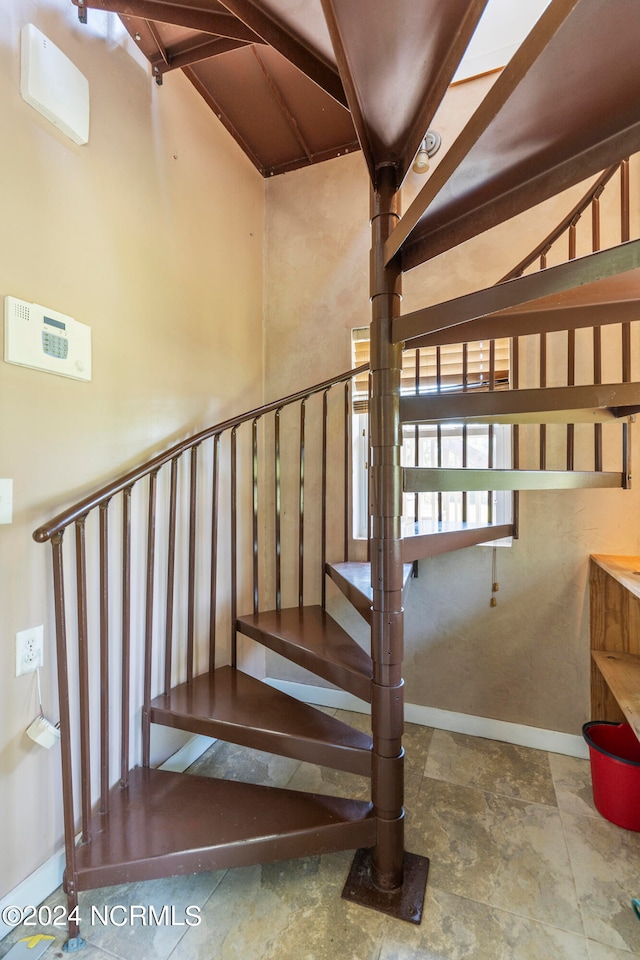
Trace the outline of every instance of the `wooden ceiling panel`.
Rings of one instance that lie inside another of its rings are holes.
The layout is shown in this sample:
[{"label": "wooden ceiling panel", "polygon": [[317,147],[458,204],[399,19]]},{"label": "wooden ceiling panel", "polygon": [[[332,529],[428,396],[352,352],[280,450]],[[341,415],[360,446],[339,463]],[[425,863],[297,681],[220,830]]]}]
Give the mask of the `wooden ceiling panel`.
[{"label": "wooden ceiling panel", "polygon": [[[265,176],[302,166],[344,152],[345,146],[357,150],[357,142],[348,112],[298,71],[272,48],[249,46],[194,65],[189,71],[189,75],[236,139]],[[292,111],[304,104],[304,122],[300,127]]]},{"label": "wooden ceiling panel", "polygon": [[288,28],[312,49],[322,58],[336,67],[336,61],[322,6],[321,0],[262,0],[262,6],[275,18],[286,24]]},{"label": "wooden ceiling panel", "polygon": [[[353,150],[358,140],[374,184],[381,169],[392,166],[400,184],[453,76],[488,0],[123,0],[70,0],[86,14],[90,7],[117,12],[146,56],[159,83],[165,73],[181,67],[265,177]],[[460,137],[443,158],[386,246],[388,260],[400,254],[405,270],[533,205],[640,148],[640,71],[636,68],[640,37],[639,0],[553,0]]]}]

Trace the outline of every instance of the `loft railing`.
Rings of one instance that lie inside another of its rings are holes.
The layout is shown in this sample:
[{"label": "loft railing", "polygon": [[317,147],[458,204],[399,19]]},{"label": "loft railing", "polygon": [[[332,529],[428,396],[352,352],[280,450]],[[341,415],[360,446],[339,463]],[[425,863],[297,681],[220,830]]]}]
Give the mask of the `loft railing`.
[{"label": "loft railing", "polygon": [[608,168],[601,174],[572,209],[546,237],[524,258],[498,282],[502,282],[522,276],[527,269],[538,262],[539,269],[545,269],[549,255],[556,242],[565,236],[568,245],[566,261],[576,258],[577,234],[578,224],[585,213],[589,210],[591,218],[591,253],[601,249],[601,198],[606,186],[619,173],[620,234],[619,241],[624,242],[630,239],[630,203],[629,180],[629,160],[625,159]]},{"label": "loft railing", "polygon": [[[413,355],[416,395],[477,391],[602,383],[606,371],[607,379],[628,383],[640,377],[640,369],[632,370],[632,323],[627,322],[602,329],[598,326],[579,332],[577,341],[575,330],[510,338],[508,364],[496,362],[496,339],[483,342],[485,361],[482,375],[470,377],[468,371],[468,352],[471,346],[478,350],[478,342],[445,344],[443,336],[423,338],[438,344],[405,352],[404,356]],[[573,208],[535,249],[501,279],[500,283],[520,277],[523,273],[575,258],[630,239],[631,231],[629,184],[629,160],[623,160],[602,173]],[[603,447],[603,424],[551,426],[544,424],[522,426],[516,423],[511,428],[511,464],[514,469],[534,465],[541,470],[549,469],[552,463],[559,466],[558,437],[553,431],[563,430],[565,434],[562,462],[567,471],[585,468],[589,459],[595,472],[604,472],[605,464],[619,466],[626,486],[630,475],[629,422],[622,422],[621,427],[622,440],[619,457]],[[439,423],[429,429],[435,436],[435,463],[427,464],[418,455],[424,426],[407,424],[404,428],[404,437],[412,437],[414,456],[410,467],[443,466],[443,428]],[[467,521],[469,497],[480,498],[487,522],[494,522],[494,499],[492,491],[472,494],[463,491],[457,509],[463,522]],[[473,425],[475,443],[479,431],[483,436],[485,465],[489,470],[495,466],[497,428],[489,424],[484,427]],[[458,430],[460,449],[457,455],[463,469],[470,465],[470,427],[463,422]],[[447,385],[442,370],[443,350],[451,357],[456,350],[456,386]],[[404,497],[414,498],[415,522],[419,519],[418,499],[422,496],[437,498],[437,520],[443,521],[443,494],[439,492],[431,494],[409,494]],[[427,384],[420,374],[425,349],[431,352],[430,364],[435,366],[435,375]],[[518,496],[515,492],[513,499],[513,526],[517,536]],[[591,348],[591,361],[586,365],[584,358]],[[534,444],[538,450],[533,461],[531,451]],[[560,355],[565,369],[558,369]]]},{"label": "loft railing", "polygon": [[[75,876],[75,838],[79,818],[83,842],[89,842],[92,809],[98,796],[100,813],[108,813],[110,787],[117,778],[125,787],[132,765],[151,765],[150,708],[152,697],[223,662],[237,663],[236,614],[291,601],[302,605],[310,595],[325,602],[325,560],[349,559],[351,381],[365,366],[215,425],[171,447],[63,511],[35,531],[34,540],[51,543],[52,551],[59,693],[67,878]],[[79,780],[78,798],[73,790],[76,776]],[[298,522],[283,524],[283,515]]]},{"label": "loft railing", "polygon": [[[521,276],[530,268],[544,270],[548,265],[553,252],[566,243],[566,254],[559,252],[560,260],[574,260],[577,256],[600,251],[603,245],[602,210],[605,189],[609,200],[617,189],[618,218],[613,207],[606,221],[614,225],[617,219],[618,233],[612,232],[607,244],[627,242],[631,236],[629,159],[625,159],[605,170],[590,187],[574,207],[531,253],[502,278],[502,282]],[[619,331],[605,330],[598,326],[592,328],[592,383],[597,384],[603,383],[603,334],[610,342],[615,335],[620,337],[620,380],[627,383],[632,381],[631,322],[620,324]],[[538,383],[543,387],[548,384],[550,369],[549,335],[543,332],[537,335]],[[576,330],[567,330],[566,335],[566,385],[576,385]],[[593,427],[593,469],[598,472],[603,470],[603,425],[597,422]],[[576,458],[576,433],[574,424],[567,424],[566,429],[566,470],[574,469]],[[548,458],[548,432],[546,424],[539,424],[538,431],[539,469],[546,470]],[[622,454],[625,476],[629,477],[629,423],[622,423]],[[518,373],[520,350],[520,338],[514,338],[512,342],[515,377],[514,388],[519,385]],[[520,426],[514,427],[514,449],[517,464],[520,456]],[[579,235],[579,224],[584,216],[590,219],[590,230]]]}]

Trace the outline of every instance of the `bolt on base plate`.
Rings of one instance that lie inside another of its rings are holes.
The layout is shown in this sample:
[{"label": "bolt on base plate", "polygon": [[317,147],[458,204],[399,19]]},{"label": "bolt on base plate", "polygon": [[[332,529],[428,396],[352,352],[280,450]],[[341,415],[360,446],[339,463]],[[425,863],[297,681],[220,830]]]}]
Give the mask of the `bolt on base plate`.
[{"label": "bolt on base plate", "polygon": [[421,924],[429,864],[428,858],[405,851],[403,865],[403,885],[395,890],[387,891],[382,890],[373,883],[371,866],[372,848],[361,848],[356,853],[342,893],[342,898],[402,920],[416,924]]}]

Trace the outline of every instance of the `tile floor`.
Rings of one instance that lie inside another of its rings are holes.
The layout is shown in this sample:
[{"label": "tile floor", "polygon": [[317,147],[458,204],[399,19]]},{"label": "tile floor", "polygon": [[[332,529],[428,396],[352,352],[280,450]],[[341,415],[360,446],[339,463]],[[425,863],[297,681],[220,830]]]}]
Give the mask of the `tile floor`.
[{"label": "tile floor", "polygon": [[[81,895],[81,915],[88,915],[91,907],[142,905],[173,905],[176,921],[184,921],[187,905],[200,907],[200,926],[91,925],[82,929],[88,944],[80,955],[85,960],[276,960],[462,960],[625,960],[640,956],[640,925],[631,907],[631,897],[640,896],[640,835],[623,830],[602,819],[592,805],[588,761],[408,725],[406,736],[407,848],[432,859],[422,925],[405,924],[339,899],[352,855],[347,853],[108,888]],[[191,772],[356,797],[367,797],[366,781],[354,776],[217,742],[191,767]],[[0,944],[0,959],[26,931],[19,927]],[[45,953],[45,960],[62,956],[62,934]],[[368,723],[362,715],[336,711],[341,718],[358,726]],[[46,903],[65,903],[60,889]]]}]

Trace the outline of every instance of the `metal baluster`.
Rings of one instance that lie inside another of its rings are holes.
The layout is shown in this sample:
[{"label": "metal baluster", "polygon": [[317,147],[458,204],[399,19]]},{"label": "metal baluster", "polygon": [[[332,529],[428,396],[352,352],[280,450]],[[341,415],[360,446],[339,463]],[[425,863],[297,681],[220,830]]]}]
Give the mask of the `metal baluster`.
[{"label": "metal baluster", "polygon": [[[575,386],[576,340],[575,328],[567,331],[567,386]],[[566,435],[566,470],[573,470],[575,463],[575,424],[567,424]],[[578,215],[570,224],[568,236],[568,260],[575,259],[576,255],[577,229]]]},{"label": "metal baluster", "polygon": [[[546,352],[547,342],[546,333],[540,333],[539,338],[540,355],[539,364],[539,387],[546,387]],[[539,442],[539,470],[546,470],[547,434],[546,424],[540,424],[538,428]],[[550,248],[548,247],[540,254],[540,262],[539,266],[540,270],[546,269],[547,265],[547,255]]]},{"label": "metal baluster", "polygon": [[108,578],[109,556],[108,525],[108,512],[109,500],[100,504],[99,512],[100,524],[100,727],[101,761],[100,779],[101,785],[100,813],[107,813],[109,808],[110,762],[109,752],[110,744],[109,701],[109,582]]},{"label": "metal baluster", "polygon": [[122,565],[122,651],[121,670],[122,674],[121,715],[121,769],[120,784],[124,787],[128,786],[129,762],[130,712],[131,632],[131,503],[132,487],[127,487],[123,492],[122,541],[123,548]]},{"label": "metal baluster", "polygon": [[170,483],[170,497],[168,543],[166,605],[165,644],[164,696],[168,696],[171,691],[173,623],[175,575],[176,513],[178,458],[174,458],[171,462]]},{"label": "metal baluster", "polygon": [[186,658],[187,682],[192,682],[194,671],[194,634],[195,612],[195,572],[197,521],[197,481],[198,459],[198,445],[194,445],[191,449],[190,464],[190,491],[189,514],[188,565],[188,599],[187,622],[187,647]]},{"label": "metal baluster", "polygon": [[629,178],[629,160],[625,159],[620,163],[621,181],[621,242],[627,242],[630,238],[630,201]]},{"label": "metal baluster", "polygon": [[219,469],[219,454],[220,434],[215,434],[213,438],[212,487],[211,553],[210,589],[209,610],[209,671],[213,672],[215,668],[217,601],[218,536],[218,501],[219,485],[218,481]]},{"label": "metal baluster", "polygon": [[[547,334],[542,332],[539,336],[539,387],[544,388],[547,384]],[[546,470],[547,438],[547,431],[546,424],[539,424],[539,470]]]},{"label": "metal baluster", "polygon": [[[600,384],[602,380],[602,339],[600,326],[593,326],[593,368],[594,384]],[[605,186],[603,186],[593,199],[591,204],[592,224],[592,248],[593,252],[599,251],[601,247],[600,216],[600,195]],[[602,423],[595,423],[594,428],[594,471],[603,471]]]},{"label": "metal baluster", "polygon": [[625,422],[622,426],[622,450],[623,472],[623,489],[630,489],[632,484],[631,465],[632,461],[631,454],[631,426],[629,422]]},{"label": "metal baluster", "polygon": [[343,474],[344,478],[344,500],[343,523],[343,558],[345,562],[348,561],[349,553],[349,542],[350,538],[349,523],[350,484],[351,474],[349,470],[351,447],[351,434],[350,425],[351,421],[350,410],[351,405],[350,400],[350,381],[346,381],[344,387],[344,470]]},{"label": "metal baluster", "polygon": [[[65,597],[63,566],[63,533],[59,532],[51,538],[52,549],[56,635],[56,645],[61,743],[61,753],[63,796],[63,810],[66,860],[65,880],[68,903],[69,917],[75,916],[73,912],[78,902],[73,785],[68,674]],[[75,942],[79,932],[77,921],[69,919],[68,928],[70,942]]]},{"label": "metal baluster", "polygon": [[298,551],[298,606],[302,608],[304,597],[304,494],[305,472],[305,438],[306,416],[306,397],[301,401],[300,408],[299,458],[299,496]]},{"label": "metal baluster", "polygon": [[256,417],[252,423],[252,552],[253,574],[253,611],[256,615],[259,610],[259,533],[258,529],[259,509],[259,482],[258,435],[258,423],[260,418]]},{"label": "metal baluster", "polygon": [[[573,386],[575,383],[575,329],[568,332],[568,386]],[[575,443],[575,424],[567,424],[567,439],[566,462],[566,468],[569,472],[574,469]]]},{"label": "metal baluster", "polygon": [[85,515],[75,523],[76,545],[76,567],[79,683],[81,805],[82,813],[82,841],[86,844],[91,838],[90,827],[91,811],[90,715],[89,678],[88,632],[87,599],[86,545]]},{"label": "metal baluster", "polygon": [[237,576],[237,431],[238,427],[234,426],[231,431],[231,621],[230,625],[231,633],[231,666],[235,669],[237,665],[237,633],[236,629],[237,611],[237,587],[238,583]]},{"label": "metal baluster", "polygon": [[[465,394],[468,390],[468,342],[462,344],[462,389]],[[462,468],[468,467],[468,428],[466,422],[462,425]],[[468,495],[467,491],[462,491],[462,520],[464,524],[468,521]]]},{"label": "metal baluster", "polygon": [[282,408],[278,408],[275,412],[274,435],[274,487],[275,495],[274,499],[275,509],[275,578],[276,610],[281,610],[281,472],[280,449],[280,416]]},{"label": "metal baluster", "polygon": [[371,456],[372,444],[371,440],[372,432],[371,426],[372,420],[371,416],[372,404],[372,384],[373,378],[370,370],[368,381],[368,406],[367,429],[367,456],[366,471],[367,475],[366,479],[367,499],[366,509],[367,525],[367,562],[371,562],[370,547],[372,532],[371,480]]},{"label": "metal baluster", "polygon": [[[414,384],[416,396],[420,394],[420,349],[416,347],[415,354],[415,382]],[[414,424],[414,465],[419,468],[419,449],[420,431],[419,424]],[[416,491],[414,494],[414,532],[417,533],[419,522],[419,495]],[[414,576],[417,576],[417,561],[414,561]]]},{"label": "metal baluster", "polygon": [[[621,188],[620,196],[621,200],[621,242],[627,242],[630,238],[630,206],[629,183],[629,160],[625,159],[621,162],[620,169],[621,178],[620,182]],[[628,321],[622,324],[622,376],[623,382],[631,382],[631,325]],[[630,455],[631,443],[629,422],[625,422],[622,426],[623,466],[625,479],[624,483],[625,487],[629,487],[631,482],[630,465]]]},{"label": "metal baluster", "polygon": [[322,609],[326,608],[326,579],[325,572],[327,548],[327,448],[328,426],[328,389],[323,392],[322,411],[322,455],[321,530],[321,595]]},{"label": "metal baluster", "polygon": [[[491,340],[490,345],[489,378],[489,391],[495,391],[495,340]],[[493,424],[488,425],[488,468],[492,470],[495,465],[494,452],[494,437],[495,433]],[[487,520],[490,525],[494,520],[493,501],[493,491],[489,490],[487,494]]]},{"label": "metal baluster", "polygon": [[[510,381],[511,388],[515,390],[519,388],[519,338],[514,336],[511,340]],[[512,465],[514,470],[520,469],[520,429],[519,424],[514,424],[512,428]],[[519,495],[518,491],[514,491],[512,495],[512,515],[513,535],[514,539],[518,539],[519,513]]]},{"label": "metal baluster", "polygon": [[142,721],[142,729],[143,767],[150,767],[150,707],[151,695],[153,630],[154,594],[156,515],[157,470],[149,475],[148,511],[146,565],[145,631],[144,678],[144,699]]},{"label": "metal baluster", "polygon": [[[441,346],[436,346],[436,389],[437,393],[441,393]],[[437,445],[437,464],[438,468],[442,468],[442,428],[439,422],[436,429]],[[442,523],[443,513],[443,500],[442,493],[438,491],[437,498],[437,503],[438,523]]]}]

